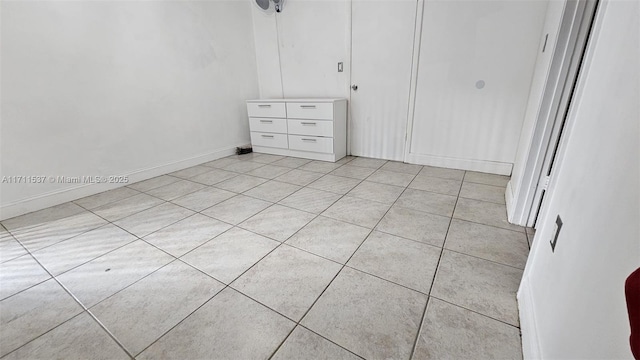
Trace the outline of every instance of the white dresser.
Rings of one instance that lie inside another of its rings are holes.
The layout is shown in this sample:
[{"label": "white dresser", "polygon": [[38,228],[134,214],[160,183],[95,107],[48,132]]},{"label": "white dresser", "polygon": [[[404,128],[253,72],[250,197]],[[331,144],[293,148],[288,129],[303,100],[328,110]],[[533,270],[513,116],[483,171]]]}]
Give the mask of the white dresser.
[{"label": "white dresser", "polygon": [[265,100],[247,100],[247,107],[250,125],[252,147],[254,152],[297,157],[334,162],[346,156],[346,133],[347,99],[267,99]]}]

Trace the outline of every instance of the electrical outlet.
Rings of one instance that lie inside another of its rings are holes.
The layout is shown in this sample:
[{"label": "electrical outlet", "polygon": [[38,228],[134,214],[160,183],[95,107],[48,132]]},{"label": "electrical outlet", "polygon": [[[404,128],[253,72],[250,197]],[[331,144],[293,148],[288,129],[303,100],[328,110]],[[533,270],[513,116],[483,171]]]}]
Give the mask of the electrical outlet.
[{"label": "electrical outlet", "polygon": [[560,215],[557,215],[553,233],[552,232],[552,237],[550,241],[551,249],[552,247],[552,252],[554,252],[560,231],[563,225]]},{"label": "electrical outlet", "polygon": [[343,72],[343,62],[338,62],[338,72]]}]

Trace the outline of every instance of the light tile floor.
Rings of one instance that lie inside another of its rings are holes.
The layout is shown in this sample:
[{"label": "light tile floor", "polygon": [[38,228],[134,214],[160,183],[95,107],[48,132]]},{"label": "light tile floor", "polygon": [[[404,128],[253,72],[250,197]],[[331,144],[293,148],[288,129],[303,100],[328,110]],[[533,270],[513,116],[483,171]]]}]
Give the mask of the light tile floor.
[{"label": "light tile floor", "polygon": [[260,154],[228,157],[5,221],[0,229],[0,356],[7,358],[276,359],[339,359],[522,358],[516,296],[533,232],[507,223],[503,194],[509,177],[351,157],[332,163]]}]

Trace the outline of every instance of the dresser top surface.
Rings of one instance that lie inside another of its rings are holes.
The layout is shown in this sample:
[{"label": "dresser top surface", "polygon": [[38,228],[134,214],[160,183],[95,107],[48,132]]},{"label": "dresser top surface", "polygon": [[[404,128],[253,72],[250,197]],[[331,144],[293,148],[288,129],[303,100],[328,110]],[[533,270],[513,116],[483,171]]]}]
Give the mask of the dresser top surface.
[{"label": "dresser top surface", "polygon": [[319,102],[317,103],[326,102],[333,102],[346,101],[346,98],[287,98],[283,99],[259,99],[247,100],[247,103],[277,103],[288,102],[292,103],[296,102],[307,103],[312,103]]}]

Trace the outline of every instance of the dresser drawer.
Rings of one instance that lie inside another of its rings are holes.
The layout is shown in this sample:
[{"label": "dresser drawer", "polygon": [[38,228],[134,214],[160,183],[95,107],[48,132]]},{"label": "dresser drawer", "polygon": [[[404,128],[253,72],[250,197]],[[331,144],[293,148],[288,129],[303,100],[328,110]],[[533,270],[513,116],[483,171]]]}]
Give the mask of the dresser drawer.
[{"label": "dresser drawer", "polygon": [[333,103],[301,103],[294,102],[286,104],[287,117],[291,119],[308,119],[329,120],[333,120]]},{"label": "dresser drawer", "polygon": [[263,103],[255,102],[248,102],[247,105],[248,117],[265,117],[286,118],[286,108],[285,103],[267,102]]},{"label": "dresser drawer", "polygon": [[266,133],[256,132],[251,132],[251,141],[253,146],[260,146],[278,148],[288,148],[288,143],[287,134]]},{"label": "dresser drawer", "polygon": [[313,152],[326,153],[333,153],[333,138],[307,136],[289,135],[289,149]]},{"label": "dresser drawer", "polygon": [[267,118],[250,118],[250,130],[254,132],[286,133],[287,133],[287,119]]},{"label": "dresser drawer", "polygon": [[288,133],[295,135],[307,135],[316,136],[333,137],[333,122],[325,120],[288,120]]}]

